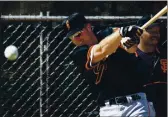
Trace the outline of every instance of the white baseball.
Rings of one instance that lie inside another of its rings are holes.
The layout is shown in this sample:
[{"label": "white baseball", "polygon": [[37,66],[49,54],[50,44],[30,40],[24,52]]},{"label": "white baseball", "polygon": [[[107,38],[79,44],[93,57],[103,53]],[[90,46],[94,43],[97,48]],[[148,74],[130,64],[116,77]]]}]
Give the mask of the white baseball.
[{"label": "white baseball", "polygon": [[7,46],[4,52],[5,57],[9,60],[12,61],[17,59],[18,55],[18,51],[17,47],[13,45],[9,45],[8,48]]}]

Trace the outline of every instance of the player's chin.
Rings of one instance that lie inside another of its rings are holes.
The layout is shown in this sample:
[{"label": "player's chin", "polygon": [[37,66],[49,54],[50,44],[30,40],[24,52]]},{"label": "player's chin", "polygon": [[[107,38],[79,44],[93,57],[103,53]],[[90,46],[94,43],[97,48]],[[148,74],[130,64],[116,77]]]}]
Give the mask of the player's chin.
[{"label": "player's chin", "polygon": [[156,47],[158,45],[158,41],[156,40],[154,40],[152,41],[148,44],[150,47]]},{"label": "player's chin", "polygon": [[72,40],[73,44],[77,46],[81,46],[81,42],[80,41]]},{"label": "player's chin", "polygon": [[85,44],[79,43],[75,43],[76,46],[81,46]]},{"label": "player's chin", "polygon": [[157,45],[159,41],[160,40],[156,40],[156,39],[152,41],[152,43],[153,45]]}]

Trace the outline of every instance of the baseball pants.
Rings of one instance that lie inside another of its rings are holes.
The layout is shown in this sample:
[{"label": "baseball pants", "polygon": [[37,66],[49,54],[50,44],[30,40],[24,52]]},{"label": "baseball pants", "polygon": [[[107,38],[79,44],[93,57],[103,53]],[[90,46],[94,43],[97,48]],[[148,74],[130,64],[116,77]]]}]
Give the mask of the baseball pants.
[{"label": "baseball pants", "polygon": [[153,103],[152,102],[148,102],[146,96],[146,94],[144,93],[137,93],[141,98],[141,99],[133,101],[130,97],[132,96],[128,95],[126,96],[128,103],[124,104],[115,104],[109,105],[111,104],[107,101],[105,104],[105,106],[101,107],[100,108],[100,117],[155,117],[155,111],[153,105]]}]

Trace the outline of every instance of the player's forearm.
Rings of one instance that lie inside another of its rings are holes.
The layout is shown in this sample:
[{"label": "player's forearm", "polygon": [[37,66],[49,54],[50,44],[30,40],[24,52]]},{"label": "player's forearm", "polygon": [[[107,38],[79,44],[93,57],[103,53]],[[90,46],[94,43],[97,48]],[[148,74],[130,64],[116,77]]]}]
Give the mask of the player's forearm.
[{"label": "player's forearm", "polygon": [[120,43],[120,42],[122,38],[119,33],[119,31],[116,31],[116,32],[108,36],[103,40],[99,43],[99,44],[101,48],[102,53],[106,56],[107,55],[109,55],[115,52],[118,47],[119,47]]}]

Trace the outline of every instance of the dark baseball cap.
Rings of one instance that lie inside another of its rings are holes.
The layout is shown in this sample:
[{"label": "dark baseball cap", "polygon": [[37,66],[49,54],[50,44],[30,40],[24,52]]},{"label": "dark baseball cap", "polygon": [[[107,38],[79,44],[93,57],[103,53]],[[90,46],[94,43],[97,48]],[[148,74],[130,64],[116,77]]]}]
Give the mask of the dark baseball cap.
[{"label": "dark baseball cap", "polygon": [[68,17],[68,18],[64,20],[62,24],[65,30],[66,29],[67,30],[67,34],[66,37],[68,38],[77,32],[82,30],[87,22],[86,19],[83,14],[79,13],[73,13],[73,14]]}]

